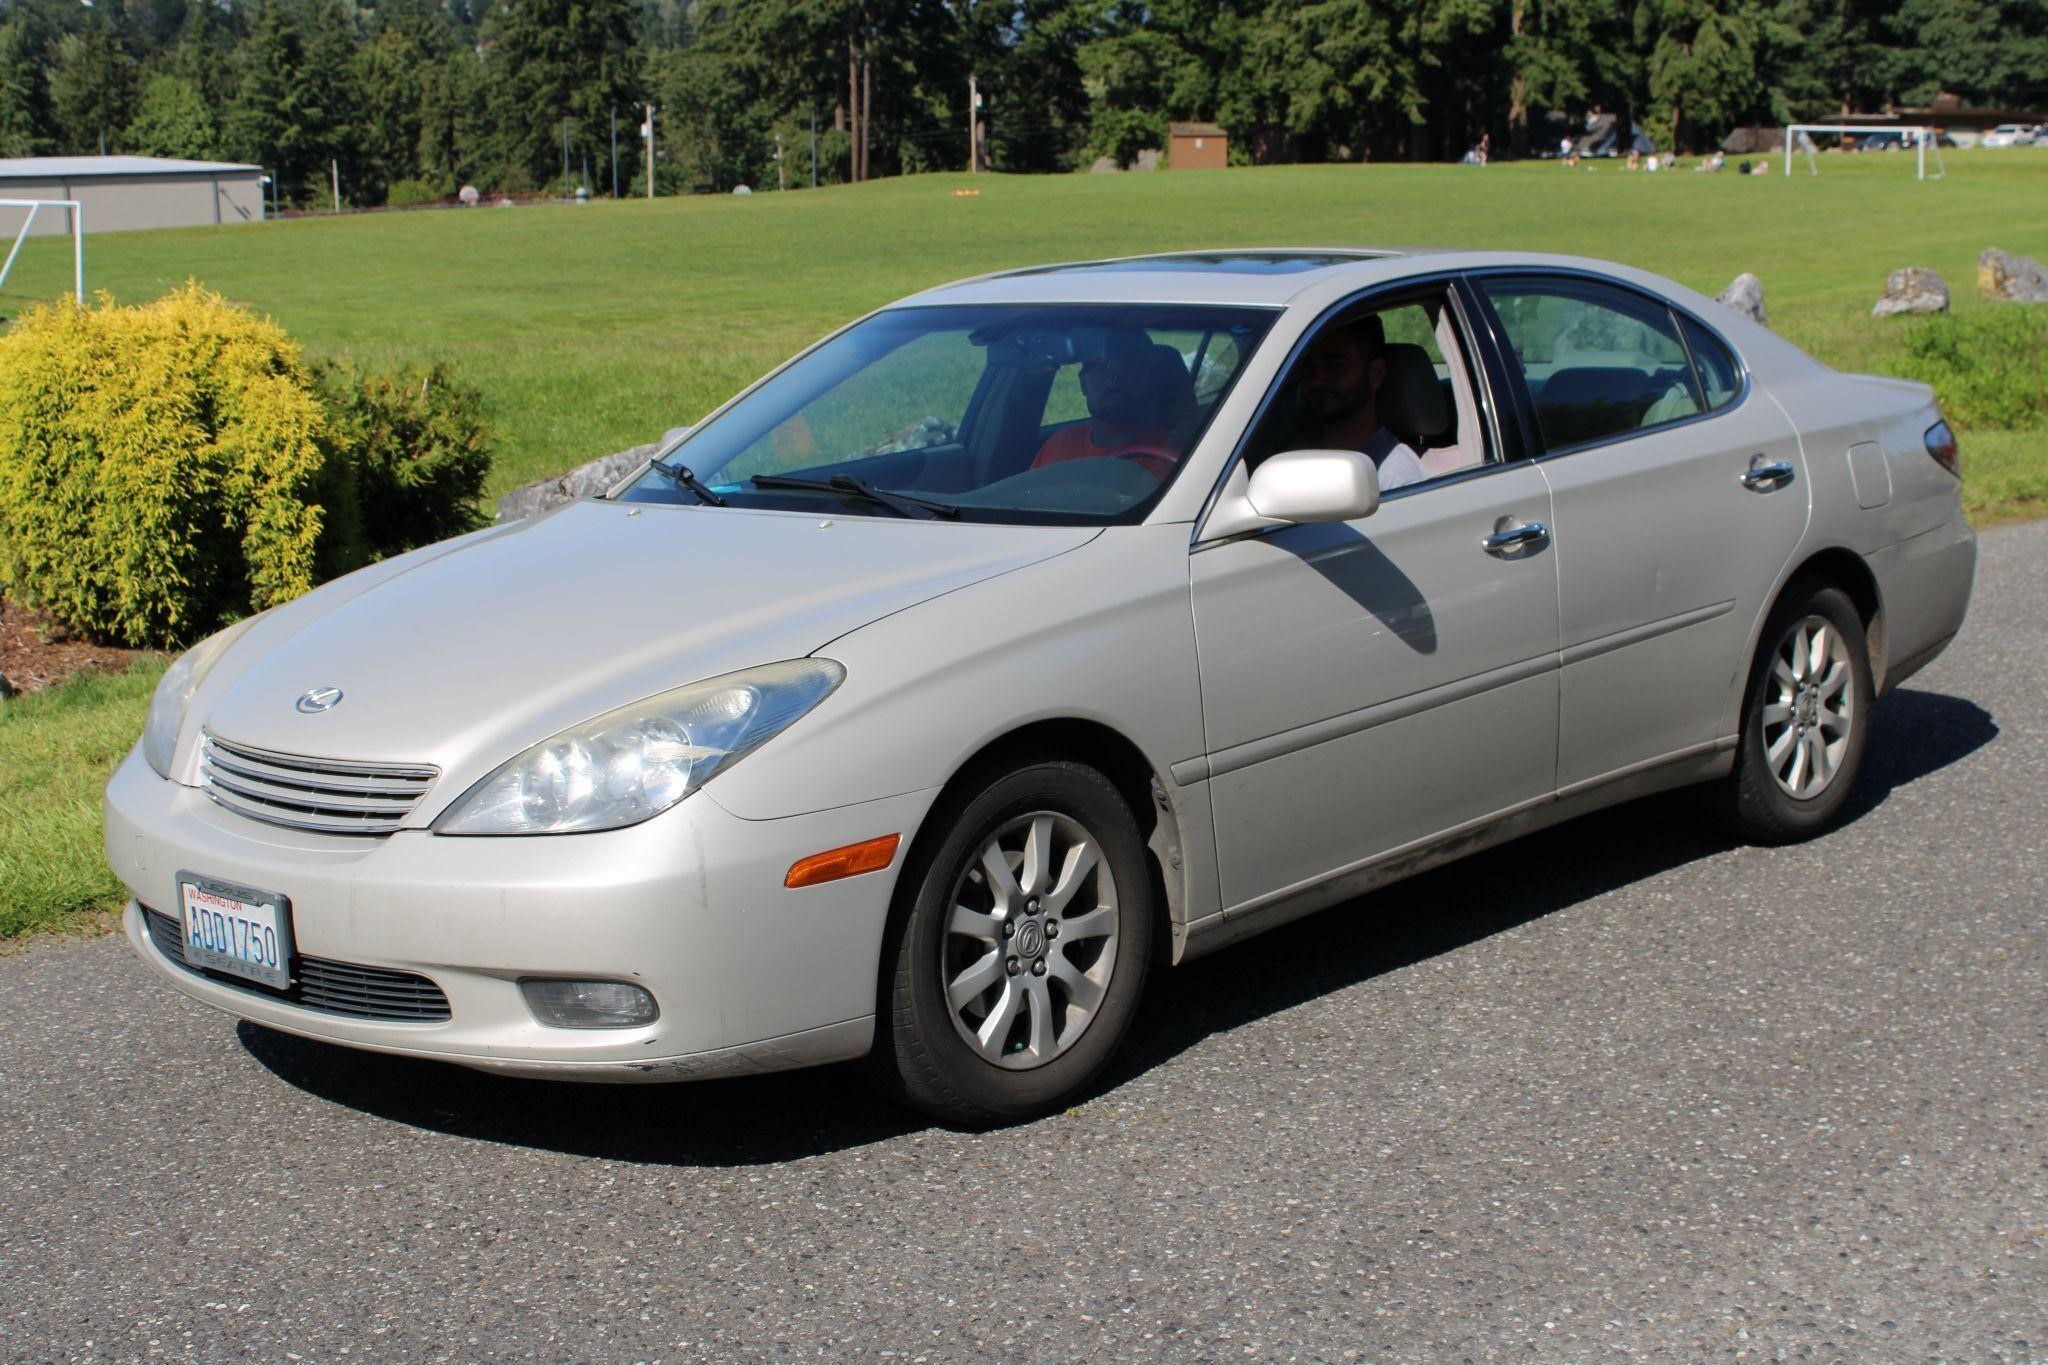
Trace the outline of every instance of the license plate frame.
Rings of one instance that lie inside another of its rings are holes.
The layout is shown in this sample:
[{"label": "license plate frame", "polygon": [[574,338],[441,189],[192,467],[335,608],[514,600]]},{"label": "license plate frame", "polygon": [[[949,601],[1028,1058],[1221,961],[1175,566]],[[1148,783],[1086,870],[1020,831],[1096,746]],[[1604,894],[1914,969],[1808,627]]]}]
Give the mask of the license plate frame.
[{"label": "license plate frame", "polygon": [[188,965],[229,975],[281,991],[293,986],[292,970],[296,955],[289,899],[282,894],[181,870],[176,877],[181,939]]}]

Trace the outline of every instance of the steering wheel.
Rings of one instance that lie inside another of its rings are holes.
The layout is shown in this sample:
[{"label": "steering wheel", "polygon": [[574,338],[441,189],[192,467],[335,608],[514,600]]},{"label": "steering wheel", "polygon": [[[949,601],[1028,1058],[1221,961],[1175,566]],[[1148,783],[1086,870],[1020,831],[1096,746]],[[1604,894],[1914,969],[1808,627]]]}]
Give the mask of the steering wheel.
[{"label": "steering wheel", "polygon": [[1182,452],[1171,448],[1148,444],[1140,444],[1126,447],[1112,452],[1110,458],[1128,461],[1162,483],[1182,459]]}]

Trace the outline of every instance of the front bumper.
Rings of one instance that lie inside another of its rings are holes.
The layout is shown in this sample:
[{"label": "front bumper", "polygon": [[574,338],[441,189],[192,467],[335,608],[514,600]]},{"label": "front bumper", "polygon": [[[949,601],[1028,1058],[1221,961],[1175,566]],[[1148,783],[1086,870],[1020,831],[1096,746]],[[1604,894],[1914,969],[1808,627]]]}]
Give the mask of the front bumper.
[{"label": "front bumper", "polygon": [[[408,830],[380,840],[304,834],[252,822],[218,807],[201,791],[164,780],[132,753],[109,781],[104,812],[108,859],[135,897],[124,922],[141,957],[182,992],[234,1015],[294,1034],[357,1047],[527,1075],[591,1080],[663,1080],[780,1069],[858,1057],[871,1045],[881,943],[897,868],[794,891],[782,886],[789,865],[802,856],[893,832],[909,841],[935,792],[914,793],[780,820],[750,821],[729,814],[703,791],[640,827],[598,834],[512,838],[455,838]],[[181,871],[251,886],[288,897],[299,954],[428,977],[449,1000],[449,1017],[440,1023],[348,1018],[194,972],[167,957],[150,939],[141,906],[176,917]],[[524,976],[632,981],[654,994],[661,1017],[642,1028],[585,1030],[544,1027],[531,1016],[516,983]]]}]

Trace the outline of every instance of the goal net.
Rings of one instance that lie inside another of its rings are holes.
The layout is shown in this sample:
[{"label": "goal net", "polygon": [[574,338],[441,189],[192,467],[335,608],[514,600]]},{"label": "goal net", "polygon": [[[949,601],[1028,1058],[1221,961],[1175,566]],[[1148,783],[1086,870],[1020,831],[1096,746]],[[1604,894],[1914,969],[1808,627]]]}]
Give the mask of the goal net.
[{"label": "goal net", "polygon": [[1933,151],[1933,178],[1943,178],[1945,171],[1936,130],[1928,126],[1898,126],[1792,124],[1786,128],[1784,155],[1785,175],[1791,176],[1794,148],[1804,154],[1810,175],[1818,175],[1813,134],[1818,133],[1864,137],[1881,136],[1901,150],[1912,150],[1915,154],[1916,180],[1929,179],[1928,152]]},{"label": "goal net", "polygon": [[[83,289],[83,207],[79,200],[0,199],[0,231],[4,229],[17,211],[24,215],[18,229],[14,231],[11,246],[0,268],[0,289],[4,289],[6,280],[25,242],[37,224],[40,215],[51,214],[42,221],[48,223],[61,212],[65,229],[73,239],[74,293],[81,307],[85,304]],[[61,229],[45,229],[53,232]]]}]

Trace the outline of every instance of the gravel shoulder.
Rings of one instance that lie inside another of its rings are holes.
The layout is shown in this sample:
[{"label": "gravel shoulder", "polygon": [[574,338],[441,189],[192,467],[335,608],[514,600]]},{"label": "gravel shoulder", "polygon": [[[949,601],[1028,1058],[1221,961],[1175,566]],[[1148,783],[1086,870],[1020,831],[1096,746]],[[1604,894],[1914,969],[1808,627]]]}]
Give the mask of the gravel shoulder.
[{"label": "gravel shoulder", "polygon": [[679,1358],[897,1354],[910,1359],[1682,1357],[2040,1359],[2048,1354],[2048,855],[2048,522],[1987,531],[1971,622],[1952,651],[1883,704],[1851,823],[1819,842],[1775,851],[1730,846],[1668,798],[1597,815],[1436,872],[1168,974],[1115,1075],[1073,1112],[985,1136],[932,1128],[875,1100],[839,1070],[667,1088],[588,1088],[515,1081],[335,1050],[231,1021],[158,987],[120,940],[43,943],[0,966],[0,1358]]}]

